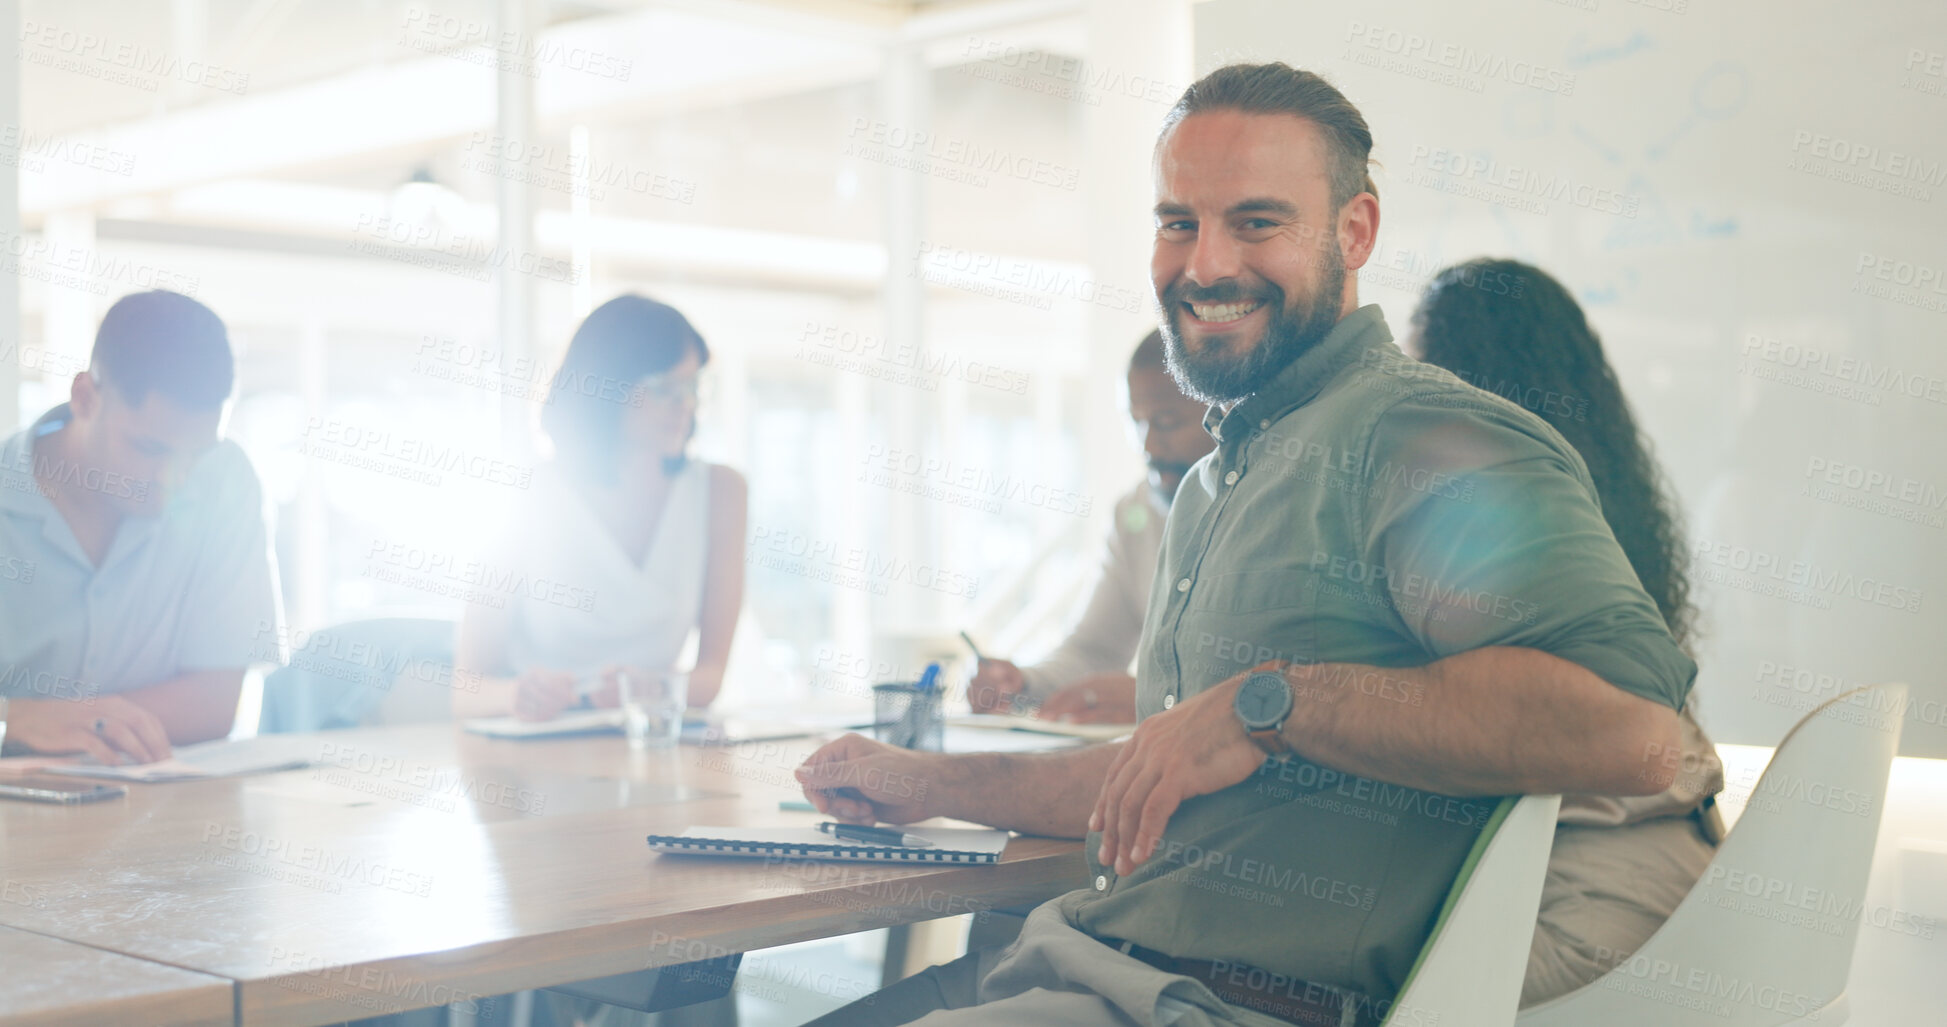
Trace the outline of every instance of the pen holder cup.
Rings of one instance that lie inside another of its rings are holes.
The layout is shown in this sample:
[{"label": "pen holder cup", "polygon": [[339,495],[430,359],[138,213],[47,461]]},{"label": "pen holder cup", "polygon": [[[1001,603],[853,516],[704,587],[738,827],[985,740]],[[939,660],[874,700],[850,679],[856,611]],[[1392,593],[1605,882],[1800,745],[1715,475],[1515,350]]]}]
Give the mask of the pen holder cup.
[{"label": "pen holder cup", "polygon": [[928,751],[943,751],[944,713],[941,694],[938,688],[926,691],[919,690],[916,683],[886,683],[873,685],[874,701],[874,735],[879,741],[904,748]]}]

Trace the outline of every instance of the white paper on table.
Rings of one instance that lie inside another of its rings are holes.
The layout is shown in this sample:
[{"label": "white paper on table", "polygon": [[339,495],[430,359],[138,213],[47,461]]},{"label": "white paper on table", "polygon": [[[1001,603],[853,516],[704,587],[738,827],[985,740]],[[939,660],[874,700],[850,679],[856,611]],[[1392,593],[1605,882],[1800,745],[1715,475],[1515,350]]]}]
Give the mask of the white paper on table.
[{"label": "white paper on table", "polygon": [[467,719],[461,722],[461,727],[468,732],[498,738],[539,738],[597,732],[620,732],[624,728],[623,712],[617,708],[566,712],[550,720],[535,721],[509,716]]},{"label": "white paper on table", "polygon": [[152,763],[116,766],[106,766],[91,762],[51,765],[44,768],[45,773],[86,778],[149,783],[207,779],[265,773],[301,768],[312,762],[310,752],[316,739],[268,735],[248,739],[220,740],[177,747],[170,758]]},{"label": "white paper on table", "polygon": [[1133,733],[1135,724],[1089,724],[1047,720],[1029,716],[981,714],[966,714],[947,717],[947,724],[954,726],[1030,732],[1093,741],[1110,741]]}]

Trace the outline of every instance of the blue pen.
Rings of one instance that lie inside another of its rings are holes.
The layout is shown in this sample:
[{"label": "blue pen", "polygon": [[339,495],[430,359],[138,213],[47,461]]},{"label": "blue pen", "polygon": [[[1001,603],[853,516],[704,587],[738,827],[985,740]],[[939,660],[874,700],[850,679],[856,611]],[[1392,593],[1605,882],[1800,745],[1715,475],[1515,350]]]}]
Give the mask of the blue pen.
[{"label": "blue pen", "polygon": [[921,747],[922,736],[927,733],[927,727],[936,721],[940,699],[939,680],[942,668],[938,662],[927,664],[915,686],[916,694],[907,712],[910,718],[910,730],[906,737],[906,747],[913,748]]},{"label": "blue pen", "polygon": [[939,663],[929,663],[913,687],[913,695],[886,740],[891,744],[903,748],[913,748],[917,742],[924,722],[930,717],[931,706],[935,699],[936,682],[940,672]]}]

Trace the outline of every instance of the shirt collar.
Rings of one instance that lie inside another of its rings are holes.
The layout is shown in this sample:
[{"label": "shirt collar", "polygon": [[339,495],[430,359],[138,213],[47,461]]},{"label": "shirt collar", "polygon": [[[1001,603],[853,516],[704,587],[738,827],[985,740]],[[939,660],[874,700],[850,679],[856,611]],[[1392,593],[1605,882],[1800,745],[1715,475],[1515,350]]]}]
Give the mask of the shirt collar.
[{"label": "shirt collar", "polygon": [[53,509],[46,496],[40,492],[34,474],[34,446],[36,440],[65,426],[71,415],[69,404],[63,403],[49,410],[28,427],[8,437],[0,447],[0,497],[0,509],[39,515],[51,514]]},{"label": "shirt collar", "polygon": [[1378,304],[1366,304],[1340,319],[1331,330],[1276,376],[1268,385],[1234,405],[1227,415],[1218,405],[1207,409],[1203,424],[1208,432],[1221,443],[1225,440],[1227,427],[1246,426],[1236,434],[1244,438],[1260,423],[1276,420],[1314,398],[1331,378],[1370,347],[1391,344],[1392,336]]},{"label": "shirt collar", "polygon": [[26,429],[11,436],[0,447],[0,510],[42,519],[42,537],[81,565],[97,572],[119,562],[138,549],[160,530],[160,516],[123,516],[114,537],[99,566],[93,565],[81,548],[66,520],[40,488],[35,475],[35,442],[67,425],[72,416],[69,404],[63,403],[49,410]]}]

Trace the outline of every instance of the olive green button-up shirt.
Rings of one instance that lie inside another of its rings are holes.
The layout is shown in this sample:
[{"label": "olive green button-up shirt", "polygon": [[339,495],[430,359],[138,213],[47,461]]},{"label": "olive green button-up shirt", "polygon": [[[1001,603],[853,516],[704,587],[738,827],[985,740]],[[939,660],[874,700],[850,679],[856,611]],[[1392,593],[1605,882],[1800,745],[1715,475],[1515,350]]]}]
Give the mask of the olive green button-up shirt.
[{"label": "olive green button-up shirt", "polygon": [[[1533,647],[1582,665],[1616,687],[1679,709],[1695,675],[1606,525],[1584,463],[1560,434],[1524,409],[1399,353],[1376,305],[1354,311],[1260,392],[1205,420],[1219,447],[1195,466],[1176,495],[1148,605],[1138,660],[1138,714],[1148,717],[1266,660],[1347,663],[1383,668],[1351,678],[1350,686],[1407,708],[1427,701],[1416,686],[1382,669],[1418,666],[1487,645]],[[1185,802],[1170,821],[1156,856],[1125,878],[1093,862],[1099,837],[1088,841],[1092,887],[1062,900],[1071,921],[1098,937],[1125,940],[1185,958],[1230,961],[1387,999],[1403,981],[1467,852],[1496,800],[1452,798],[1334,771],[1300,755],[1266,765],[1240,785]]]}]

